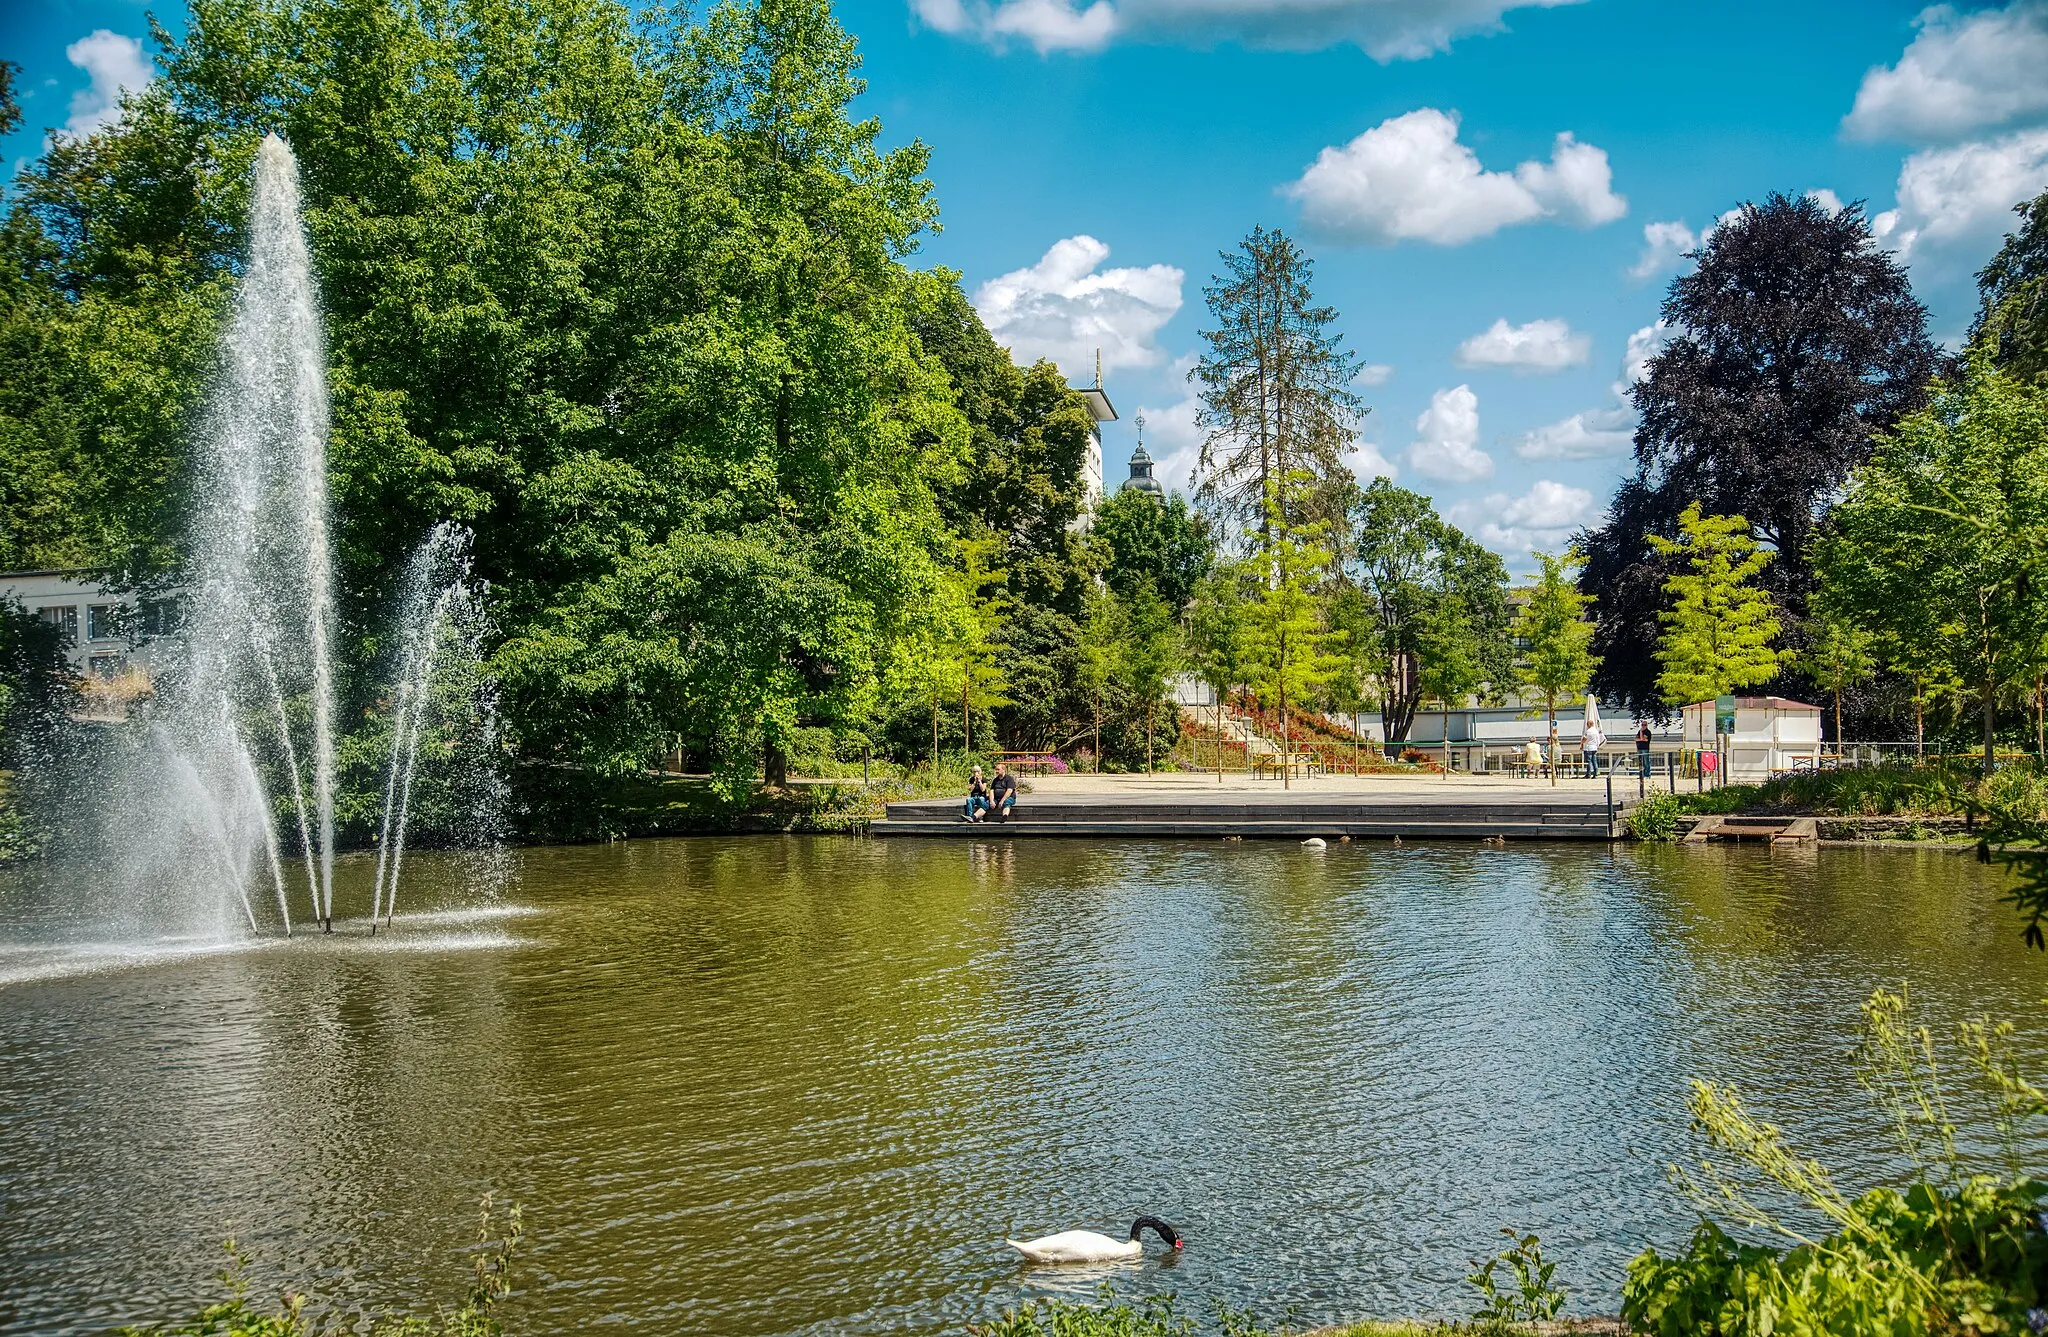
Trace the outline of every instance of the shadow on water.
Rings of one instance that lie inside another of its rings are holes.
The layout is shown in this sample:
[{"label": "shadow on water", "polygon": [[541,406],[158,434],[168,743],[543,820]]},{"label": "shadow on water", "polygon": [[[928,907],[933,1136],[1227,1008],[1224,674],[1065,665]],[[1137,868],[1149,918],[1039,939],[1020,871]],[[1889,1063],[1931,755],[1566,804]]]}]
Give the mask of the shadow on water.
[{"label": "shadow on water", "polygon": [[376,940],[357,930],[373,893],[370,860],[339,861],[335,938],[95,959],[56,886],[0,881],[1,1121],[0,1329],[80,1332],[197,1307],[230,1230],[258,1259],[258,1279],[370,1305],[455,1293],[470,1203],[487,1187],[527,1204],[532,1236],[514,1330],[557,1331],[603,1322],[736,1334],[941,1330],[1036,1294],[1091,1294],[1101,1275],[1021,1266],[1001,1240],[1081,1225],[1121,1234],[1139,1213],[1184,1225],[1190,1246],[1109,1273],[1122,1290],[1168,1289],[1316,1320],[1461,1307],[1465,1267],[1506,1223],[1540,1232],[1584,1305],[1610,1307],[1627,1256],[1690,1228],[1661,1167],[1693,1152],[1682,1109],[1686,1077],[1712,1074],[1759,1095],[1800,1144],[1858,1180],[1895,1170],[1842,1062],[1869,987],[1906,978],[1938,1024],[1986,1010],[2018,1020],[2038,1070],[2044,961],[2026,954],[1991,873],[1965,858],[1895,851],[1343,845],[1312,856],[1290,844],[903,841],[750,837],[514,851],[497,904],[470,897],[460,855],[408,856],[408,913]]}]

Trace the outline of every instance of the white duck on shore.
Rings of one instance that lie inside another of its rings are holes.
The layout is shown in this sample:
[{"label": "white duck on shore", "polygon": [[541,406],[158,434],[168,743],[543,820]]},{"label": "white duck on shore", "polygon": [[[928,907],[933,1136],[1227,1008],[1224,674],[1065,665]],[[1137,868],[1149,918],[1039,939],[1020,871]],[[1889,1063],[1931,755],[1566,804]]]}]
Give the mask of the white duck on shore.
[{"label": "white duck on shore", "polygon": [[1147,1228],[1153,1229],[1163,1241],[1176,1250],[1183,1248],[1183,1241],[1172,1226],[1154,1217],[1142,1216],[1134,1220],[1128,1239],[1120,1240],[1094,1231],[1075,1229],[1027,1241],[1005,1240],[1008,1245],[1018,1250],[1027,1260],[1037,1263],[1090,1263],[1137,1258],[1142,1255],[1141,1231]]}]

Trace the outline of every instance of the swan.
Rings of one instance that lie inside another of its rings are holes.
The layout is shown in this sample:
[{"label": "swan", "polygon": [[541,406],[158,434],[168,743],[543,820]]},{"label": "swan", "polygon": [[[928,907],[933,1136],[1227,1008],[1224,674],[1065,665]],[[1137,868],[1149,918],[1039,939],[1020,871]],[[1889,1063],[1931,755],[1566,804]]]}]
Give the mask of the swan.
[{"label": "swan", "polygon": [[1327,849],[1327,842],[1322,838],[1313,836],[1303,840],[1301,843],[1304,848],[1315,850]]},{"label": "swan", "polygon": [[1087,1263],[1136,1258],[1142,1255],[1141,1231],[1149,1227],[1177,1251],[1184,1245],[1174,1227],[1154,1217],[1142,1215],[1133,1222],[1128,1240],[1119,1240],[1094,1231],[1075,1229],[1027,1241],[1005,1240],[1009,1246],[1016,1249],[1029,1261],[1039,1263]]}]

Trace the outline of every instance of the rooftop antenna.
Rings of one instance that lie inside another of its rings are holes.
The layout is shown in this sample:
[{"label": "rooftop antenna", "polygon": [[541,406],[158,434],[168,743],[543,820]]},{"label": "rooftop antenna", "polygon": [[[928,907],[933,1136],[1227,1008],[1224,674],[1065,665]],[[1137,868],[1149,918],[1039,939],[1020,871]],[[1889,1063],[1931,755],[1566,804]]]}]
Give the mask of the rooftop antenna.
[{"label": "rooftop antenna", "polygon": [[1095,352],[1095,377],[1094,388],[1100,390],[1102,386],[1102,370],[1101,351],[1099,345]]}]

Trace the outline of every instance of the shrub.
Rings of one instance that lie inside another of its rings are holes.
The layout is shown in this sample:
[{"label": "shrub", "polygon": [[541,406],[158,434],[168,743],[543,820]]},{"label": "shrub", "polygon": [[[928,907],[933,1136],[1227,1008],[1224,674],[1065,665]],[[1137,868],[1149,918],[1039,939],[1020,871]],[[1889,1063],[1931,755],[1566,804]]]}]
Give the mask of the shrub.
[{"label": "shrub", "polygon": [[[1718,1337],[1813,1337],[1836,1333],[1931,1334],[2039,1332],[2048,1320],[2040,1311],[2048,1278],[2048,1239],[2041,1216],[2048,1184],[2020,1172],[2019,1125],[2048,1112],[2048,1097],[2019,1076],[2010,1054],[2011,1027],[1979,1021],[1960,1027],[1957,1040],[2003,1162],[1995,1168],[1972,1165],[1961,1152],[1949,1102],[1962,1095],[1942,1067],[1929,1029],[1910,1024],[1907,995],[1880,989],[1867,1001],[1857,1076],[1887,1116],[1895,1139],[1919,1173],[1907,1189],[1876,1188],[1851,1200],[1818,1162],[1797,1155],[1778,1128],[1750,1117],[1734,1087],[1695,1081],[1691,1103],[1694,1126],[1715,1150],[1736,1158],[1732,1169],[1704,1160],[1697,1173],[1671,1168],[1672,1177],[1706,1217],[1683,1252],[1668,1259],[1649,1249],[1631,1262],[1623,1292],[1623,1315],[1634,1331]],[[1832,1228],[1824,1233],[1789,1225],[1756,1197],[1758,1187],[1788,1197]],[[1787,1249],[1736,1241],[1713,1218],[1718,1215],[1741,1227],[1775,1233],[1793,1242]]]},{"label": "shrub", "polygon": [[1682,800],[1672,794],[1652,793],[1627,814],[1626,825],[1630,835],[1636,839],[1646,841],[1667,842],[1676,838],[1679,819],[1688,811]]}]

